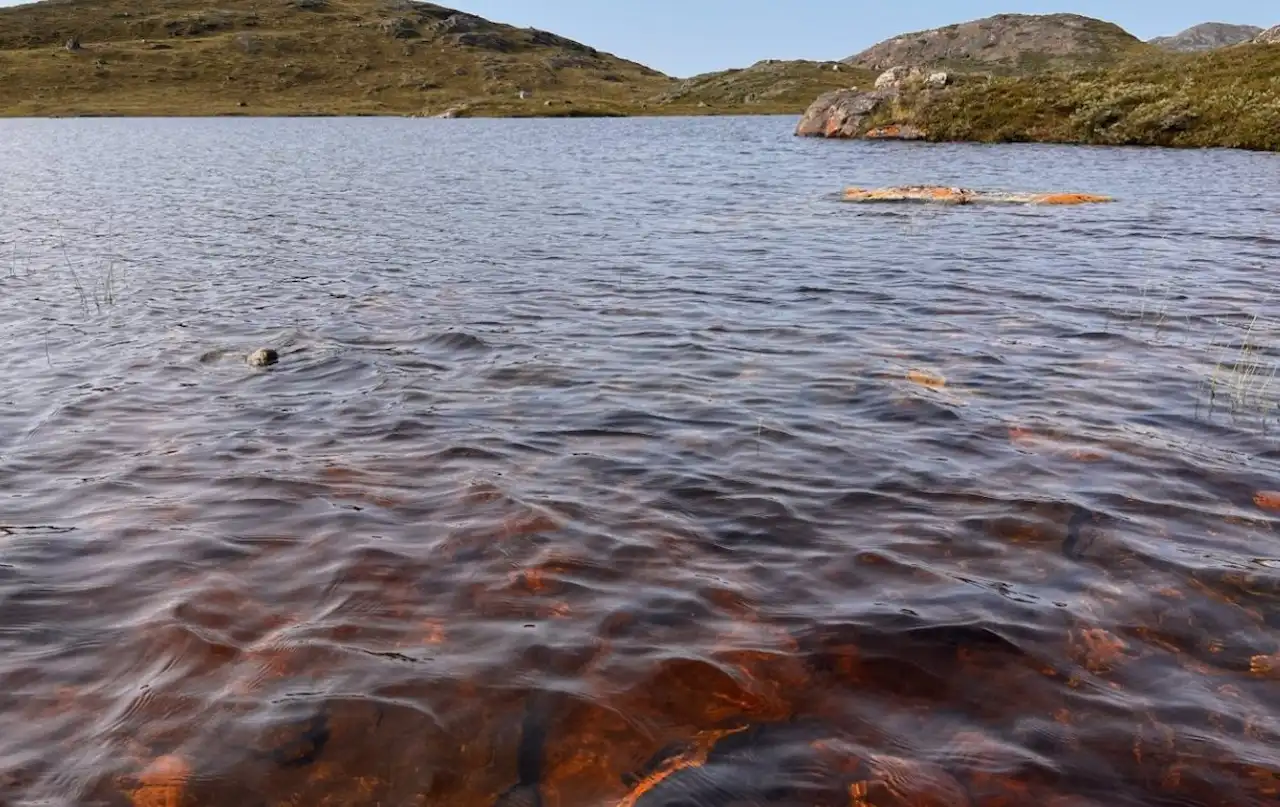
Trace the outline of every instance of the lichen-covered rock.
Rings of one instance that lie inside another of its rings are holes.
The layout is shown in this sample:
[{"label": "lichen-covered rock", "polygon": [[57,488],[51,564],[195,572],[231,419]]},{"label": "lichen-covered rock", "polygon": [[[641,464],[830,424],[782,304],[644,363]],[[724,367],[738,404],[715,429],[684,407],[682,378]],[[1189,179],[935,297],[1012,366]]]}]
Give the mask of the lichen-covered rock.
[{"label": "lichen-covered rock", "polygon": [[821,95],[806,111],[796,129],[796,135],[835,138],[852,138],[861,136],[867,127],[867,121],[881,106],[897,97],[896,91],[880,89],[867,92],[860,92],[856,90],[838,90]]},{"label": "lichen-covered rock", "polygon": [[385,20],[380,23],[379,28],[383,33],[393,38],[400,39],[416,38],[420,36],[415,21],[407,17],[399,17]]},{"label": "lichen-covered rock", "polygon": [[926,139],[927,135],[923,128],[910,124],[895,124],[871,128],[863,134],[863,138],[878,140],[900,140],[913,141]]},{"label": "lichen-covered rock", "polygon": [[944,71],[937,71],[929,74],[924,80],[924,87],[928,89],[943,89],[949,85],[951,79],[949,74]]},{"label": "lichen-covered rock", "polygon": [[898,86],[911,75],[911,71],[908,67],[902,66],[895,66],[886,70],[877,77],[874,84],[875,88],[880,90],[899,87]]},{"label": "lichen-covered rock", "polygon": [[470,14],[459,12],[451,15],[435,24],[437,31],[443,34],[452,34],[476,32],[490,27],[490,23],[483,18]]}]

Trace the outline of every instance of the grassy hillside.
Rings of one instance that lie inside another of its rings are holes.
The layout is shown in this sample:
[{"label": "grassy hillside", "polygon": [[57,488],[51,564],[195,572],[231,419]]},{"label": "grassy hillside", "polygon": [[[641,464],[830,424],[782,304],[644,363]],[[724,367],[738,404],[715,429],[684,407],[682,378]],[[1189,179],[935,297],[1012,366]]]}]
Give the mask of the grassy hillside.
[{"label": "grassy hillside", "polygon": [[[51,0],[37,4],[0,9],[0,115],[136,114],[140,115],[277,114],[438,114],[454,108],[462,115],[561,115],[765,113],[798,114],[821,91],[871,82],[870,72],[831,62],[771,61],[678,81],[646,67],[547,32],[515,28],[436,5],[398,0],[222,0],[214,7],[204,0]],[[81,44],[77,51],[64,47],[73,36]]]},{"label": "grassy hillside", "polygon": [[[213,8],[197,0],[51,0],[37,4],[0,9],[0,115],[87,114],[435,114],[461,104],[492,114],[572,114],[629,111],[642,99],[664,93],[675,81],[654,70],[546,32],[505,26],[435,5],[394,0],[220,0]],[[74,36],[81,42],[78,51],[64,46]]]},{"label": "grassy hillside", "polygon": [[960,76],[955,86],[939,93],[908,92],[894,109],[883,111],[873,123],[910,122],[922,127],[933,140],[1073,142],[1098,144],[1236,147],[1263,150],[1280,150],[1280,45],[1244,45],[1200,54],[1163,53],[1132,57],[1108,69],[1074,72],[1052,72],[1016,77]]}]

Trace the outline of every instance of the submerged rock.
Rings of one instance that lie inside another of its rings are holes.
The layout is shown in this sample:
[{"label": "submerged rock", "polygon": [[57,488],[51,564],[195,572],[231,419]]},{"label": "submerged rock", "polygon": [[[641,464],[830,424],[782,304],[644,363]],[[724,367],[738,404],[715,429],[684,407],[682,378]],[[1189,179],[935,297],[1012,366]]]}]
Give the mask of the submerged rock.
[{"label": "submerged rock", "polygon": [[279,358],[277,351],[270,348],[261,348],[249,354],[246,360],[249,365],[255,367],[264,367],[272,365],[278,362]]},{"label": "submerged rock", "polygon": [[918,202],[942,204],[964,204],[987,203],[1065,205],[1111,202],[1113,198],[1101,195],[1077,193],[1021,193],[997,191],[986,191],[944,186],[903,186],[872,189],[850,187],[844,191],[843,200],[850,202]]}]

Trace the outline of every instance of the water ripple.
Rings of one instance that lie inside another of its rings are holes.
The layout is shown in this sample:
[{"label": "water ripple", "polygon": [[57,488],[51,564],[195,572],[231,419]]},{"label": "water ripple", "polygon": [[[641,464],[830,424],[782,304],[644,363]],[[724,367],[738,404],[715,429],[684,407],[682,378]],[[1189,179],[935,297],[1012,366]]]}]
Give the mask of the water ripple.
[{"label": "water ripple", "polygon": [[[1280,797],[1280,552],[1275,551],[1280,485],[1272,378],[1279,356],[1271,265],[1280,259],[1270,155],[1096,148],[818,143],[791,138],[786,118],[651,121],[85,120],[3,122],[0,219],[0,463],[0,802],[18,804],[447,804],[514,807],[709,805],[1268,805]],[[1089,209],[873,209],[839,204],[839,187],[922,181],[1024,190],[1084,189],[1120,199]],[[278,365],[252,369],[244,358],[262,345],[279,351]]]}]

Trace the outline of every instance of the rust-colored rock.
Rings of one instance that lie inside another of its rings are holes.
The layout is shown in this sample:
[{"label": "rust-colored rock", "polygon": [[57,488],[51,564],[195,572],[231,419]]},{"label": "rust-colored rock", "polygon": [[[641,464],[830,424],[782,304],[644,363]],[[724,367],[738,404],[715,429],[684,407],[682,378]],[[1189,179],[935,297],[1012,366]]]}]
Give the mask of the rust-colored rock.
[{"label": "rust-colored rock", "polygon": [[1280,511],[1280,491],[1259,491],[1254,494],[1253,500],[1256,506],[1265,510],[1276,511]]},{"label": "rust-colored rock", "polygon": [[906,378],[911,383],[931,389],[939,390],[946,387],[946,379],[942,375],[925,370],[913,369],[908,371]]},{"label": "rust-colored rock", "polygon": [[644,776],[622,800],[618,802],[617,807],[634,807],[646,793],[650,792],[658,785],[679,771],[704,765],[716,743],[727,736],[745,731],[748,726],[741,726],[736,728],[698,732],[689,743],[687,749],[662,763],[653,771]]},{"label": "rust-colored rock", "polygon": [[850,187],[844,190],[843,201],[864,203],[873,202],[915,202],[958,205],[988,203],[1053,205],[1058,206],[1110,202],[1113,198],[1101,195],[1078,193],[1023,193],[976,190],[957,187],[926,186],[899,186],[869,189],[858,187]]},{"label": "rust-colored rock", "polygon": [[1250,670],[1252,674],[1259,677],[1276,679],[1280,680],[1280,653],[1268,655],[1257,655],[1252,657],[1250,665]]},{"label": "rust-colored rock", "polygon": [[183,759],[175,755],[168,755],[154,759],[137,777],[136,786],[131,789],[128,794],[133,807],[180,807],[186,783],[191,774],[190,765]]},{"label": "rust-colored rock", "polygon": [[912,141],[923,140],[927,138],[927,133],[920,127],[909,124],[889,124],[889,125],[872,128],[863,134],[864,138],[874,140],[897,140]]},{"label": "rust-colored rock", "polygon": [[1129,656],[1129,646],[1124,640],[1105,630],[1097,627],[1087,628],[1083,627],[1070,632],[1071,655],[1083,666],[1092,673],[1106,673],[1124,661]]},{"label": "rust-colored rock", "polygon": [[850,807],[970,807],[971,801],[963,785],[941,767],[896,756],[880,755],[870,759],[868,778],[852,783],[849,788]]}]

